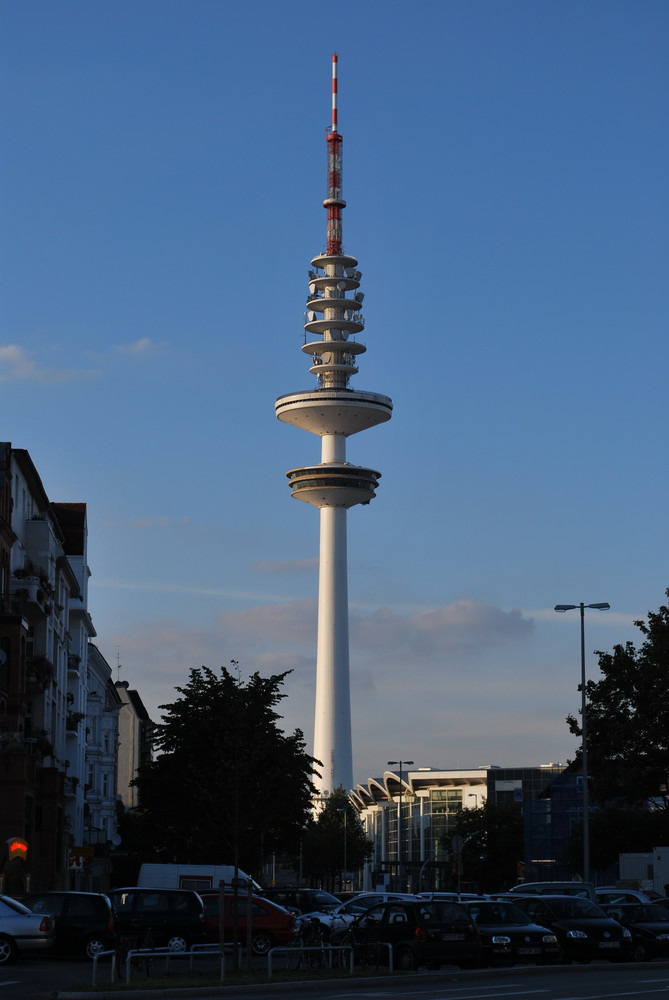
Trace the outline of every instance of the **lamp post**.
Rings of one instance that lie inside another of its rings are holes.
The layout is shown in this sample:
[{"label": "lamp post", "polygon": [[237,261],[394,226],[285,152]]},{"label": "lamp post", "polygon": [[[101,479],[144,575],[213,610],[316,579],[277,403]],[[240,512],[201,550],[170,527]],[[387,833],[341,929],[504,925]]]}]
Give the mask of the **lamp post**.
[{"label": "lamp post", "polygon": [[586,608],[600,610],[608,610],[611,606],[607,603],[599,603],[587,604],[574,604],[556,605],[554,610],[561,613],[571,610],[580,609],[580,638],[581,660],[581,697],[582,762],[582,796],[583,818],[583,878],[586,882],[590,880],[589,809],[588,768],[587,727],[587,712],[585,657],[585,647],[584,612]]},{"label": "lamp post", "polygon": [[414,765],[414,760],[397,761],[388,761],[386,765],[391,766],[398,765],[399,771],[399,793],[398,812],[397,835],[397,872],[399,887],[398,891],[403,891],[402,850],[402,793],[403,789],[402,782],[403,765]]},{"label": "lamp post", "polygon": [[340,881],[340,887],[343,892],[344,888],[344,882],[347,876],[348,867],[347,866],[347,808],[344,807],[337,810],[339,814],[343,814],[343,829],[344,833],[343,848],[343,868]]}]

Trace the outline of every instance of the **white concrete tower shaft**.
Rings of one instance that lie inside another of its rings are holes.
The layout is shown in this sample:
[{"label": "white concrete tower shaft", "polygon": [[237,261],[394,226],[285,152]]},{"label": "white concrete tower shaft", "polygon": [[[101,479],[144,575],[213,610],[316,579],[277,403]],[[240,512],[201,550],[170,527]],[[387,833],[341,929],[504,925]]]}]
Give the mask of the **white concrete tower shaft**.
[{"label": "white concrete tower shaft", "polygon": [[338,61],[335,53],[332,60],[332,126],[327,135],[328,171],[328,191],[323,204],[327,211],[326,250],[312,259],[305,327],[306,334],[318,336],[317,340],[306,339],[301,350],[312,358],[311,372],[319,382],[314,390],[281,396],[274,404],[277,418],[321,437],[321,464],[293,469],[287,473],[292,496],[320,509],[320,549],[314,757],[321,762],[320,777],[315,783],[321,796],[341,785],[347,789],[353,787],[348,612],[347,535],[347,508],[372,501],[381,475],[372,469],[352,465],[346,461],[346,437],[391,419],[392,403],[389,397],[349,388],[350,377],[358,372],[356,358],[367,350],[355,337],[365,328],[361,308],[364,295],[359,291],[361,274],[356,259],[342,252],[342,138],[338,131]]}]

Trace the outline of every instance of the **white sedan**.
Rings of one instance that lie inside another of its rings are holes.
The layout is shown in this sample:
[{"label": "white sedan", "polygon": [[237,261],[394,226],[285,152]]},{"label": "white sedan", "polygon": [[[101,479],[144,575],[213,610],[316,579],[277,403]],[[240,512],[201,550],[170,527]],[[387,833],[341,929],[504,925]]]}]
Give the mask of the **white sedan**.
[{"label": "white sedan", "polygon": [[0,966],[16,959],[16,955],[34,951],[45,951],[53,947],[55,938],[54,918],[48,915],[34,913],[17,900],[5,895],[0,895]]}]

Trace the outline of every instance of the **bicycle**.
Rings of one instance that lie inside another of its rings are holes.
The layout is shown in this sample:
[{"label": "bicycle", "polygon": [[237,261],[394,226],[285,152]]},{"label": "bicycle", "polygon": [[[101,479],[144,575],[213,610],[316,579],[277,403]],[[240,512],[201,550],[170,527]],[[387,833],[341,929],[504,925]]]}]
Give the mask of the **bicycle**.
[{"label": "bicycle", "polygon": [[328,967],[329,963],[327,947],[329,943],[329,931],[318,918],[310,918],[301,920],[298,935],[297,947],[302,949],[298,963],[297,968],[307,968],[311,969]]},{"label": "bicycle", "polygon": [[[119,979],[124,980],[125,972],[129,953],[144,950],[152,953],[155,949],[155,944],[150,927],[142,939],[139,935],[125,935],[120,938],[116,952],[117,968]],[[154,970],[154,959],[148,955],[144,956],[135,953],[131,960],[131,968],[143,970],[146,976],[150,977]]]}]

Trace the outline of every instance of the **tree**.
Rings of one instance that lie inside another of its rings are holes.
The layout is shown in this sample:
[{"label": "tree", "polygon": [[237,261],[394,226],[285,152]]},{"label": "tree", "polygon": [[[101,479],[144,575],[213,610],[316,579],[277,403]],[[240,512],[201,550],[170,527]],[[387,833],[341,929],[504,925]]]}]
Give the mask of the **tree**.
[{"label": "tree", "polygon": [[362,823],[343,786],[339,786],[333,791],[316,820],[311,821],[304,833],[302,844],[302,866],[304,874],[312,881],[317,881],[332,891],[337,881],[342,889],[344,880],[343,872],[358,870],[372,856],[372,843],[365,835]]},{"label": "tree", "polygon": [[451,849],[453,833],[463,838],[461,862],[463,882],[478,884],[480,890],[490,892],[504,890],[518,881],[518,867],[524,856],[523,816],[520,806],[515,804],[502,805],[487,801],[480,808],[461,810],[458,814],[452,831],[443,847]]},{"label": "tree", "polygon": [[287,735],[279,729],[276,706],[285,695],[280,690],[287,673],[265,677],[255,672],[245,683],[222,666],[218,675],[205,666],[190,670],[187,686],[175,688],[181,696],[173,703],[159,706],[165,713],[155,732],[156,759],[140,769],[137,780],[140,796],[140,822],[145,849],[152,860],[179,863],[237,864],[250,873],[258,870],[268,852],[295,848],[310,811],[313,788],[314,760],[306,753],[302,731]]},{"label": "tree", "polygon": [[[669,837],[669,812],[665,810],[646,810],[626,808],[605,808],[600,811],[595,811],[590,818],[590,855],[592,867],[599,872],[615,871],[619,863],[619,854],[624,853],[650,853],[655,846],[667,844]],[[580,870],[583,856],[582,827],[579,823],[571,832],[567,846],[567,859],[575,871]]]},{"label": "tree", "polygon": [[[591,794],[595,802],[647,807],[650,801],[656,807],[667,807],[667,788],[669,769],[669,700],[667,696],[667,679],[669,671],[669,607],[661,606],[657,612],[648,612],[648,621],[634,622],[645,638],[638,650],[631,641],[613,647],[613,653],[597,652],[602,679],[586,684],[588,760]],[[581,726],[574,716],[567,716],[571,733],[581,736]]]}]

